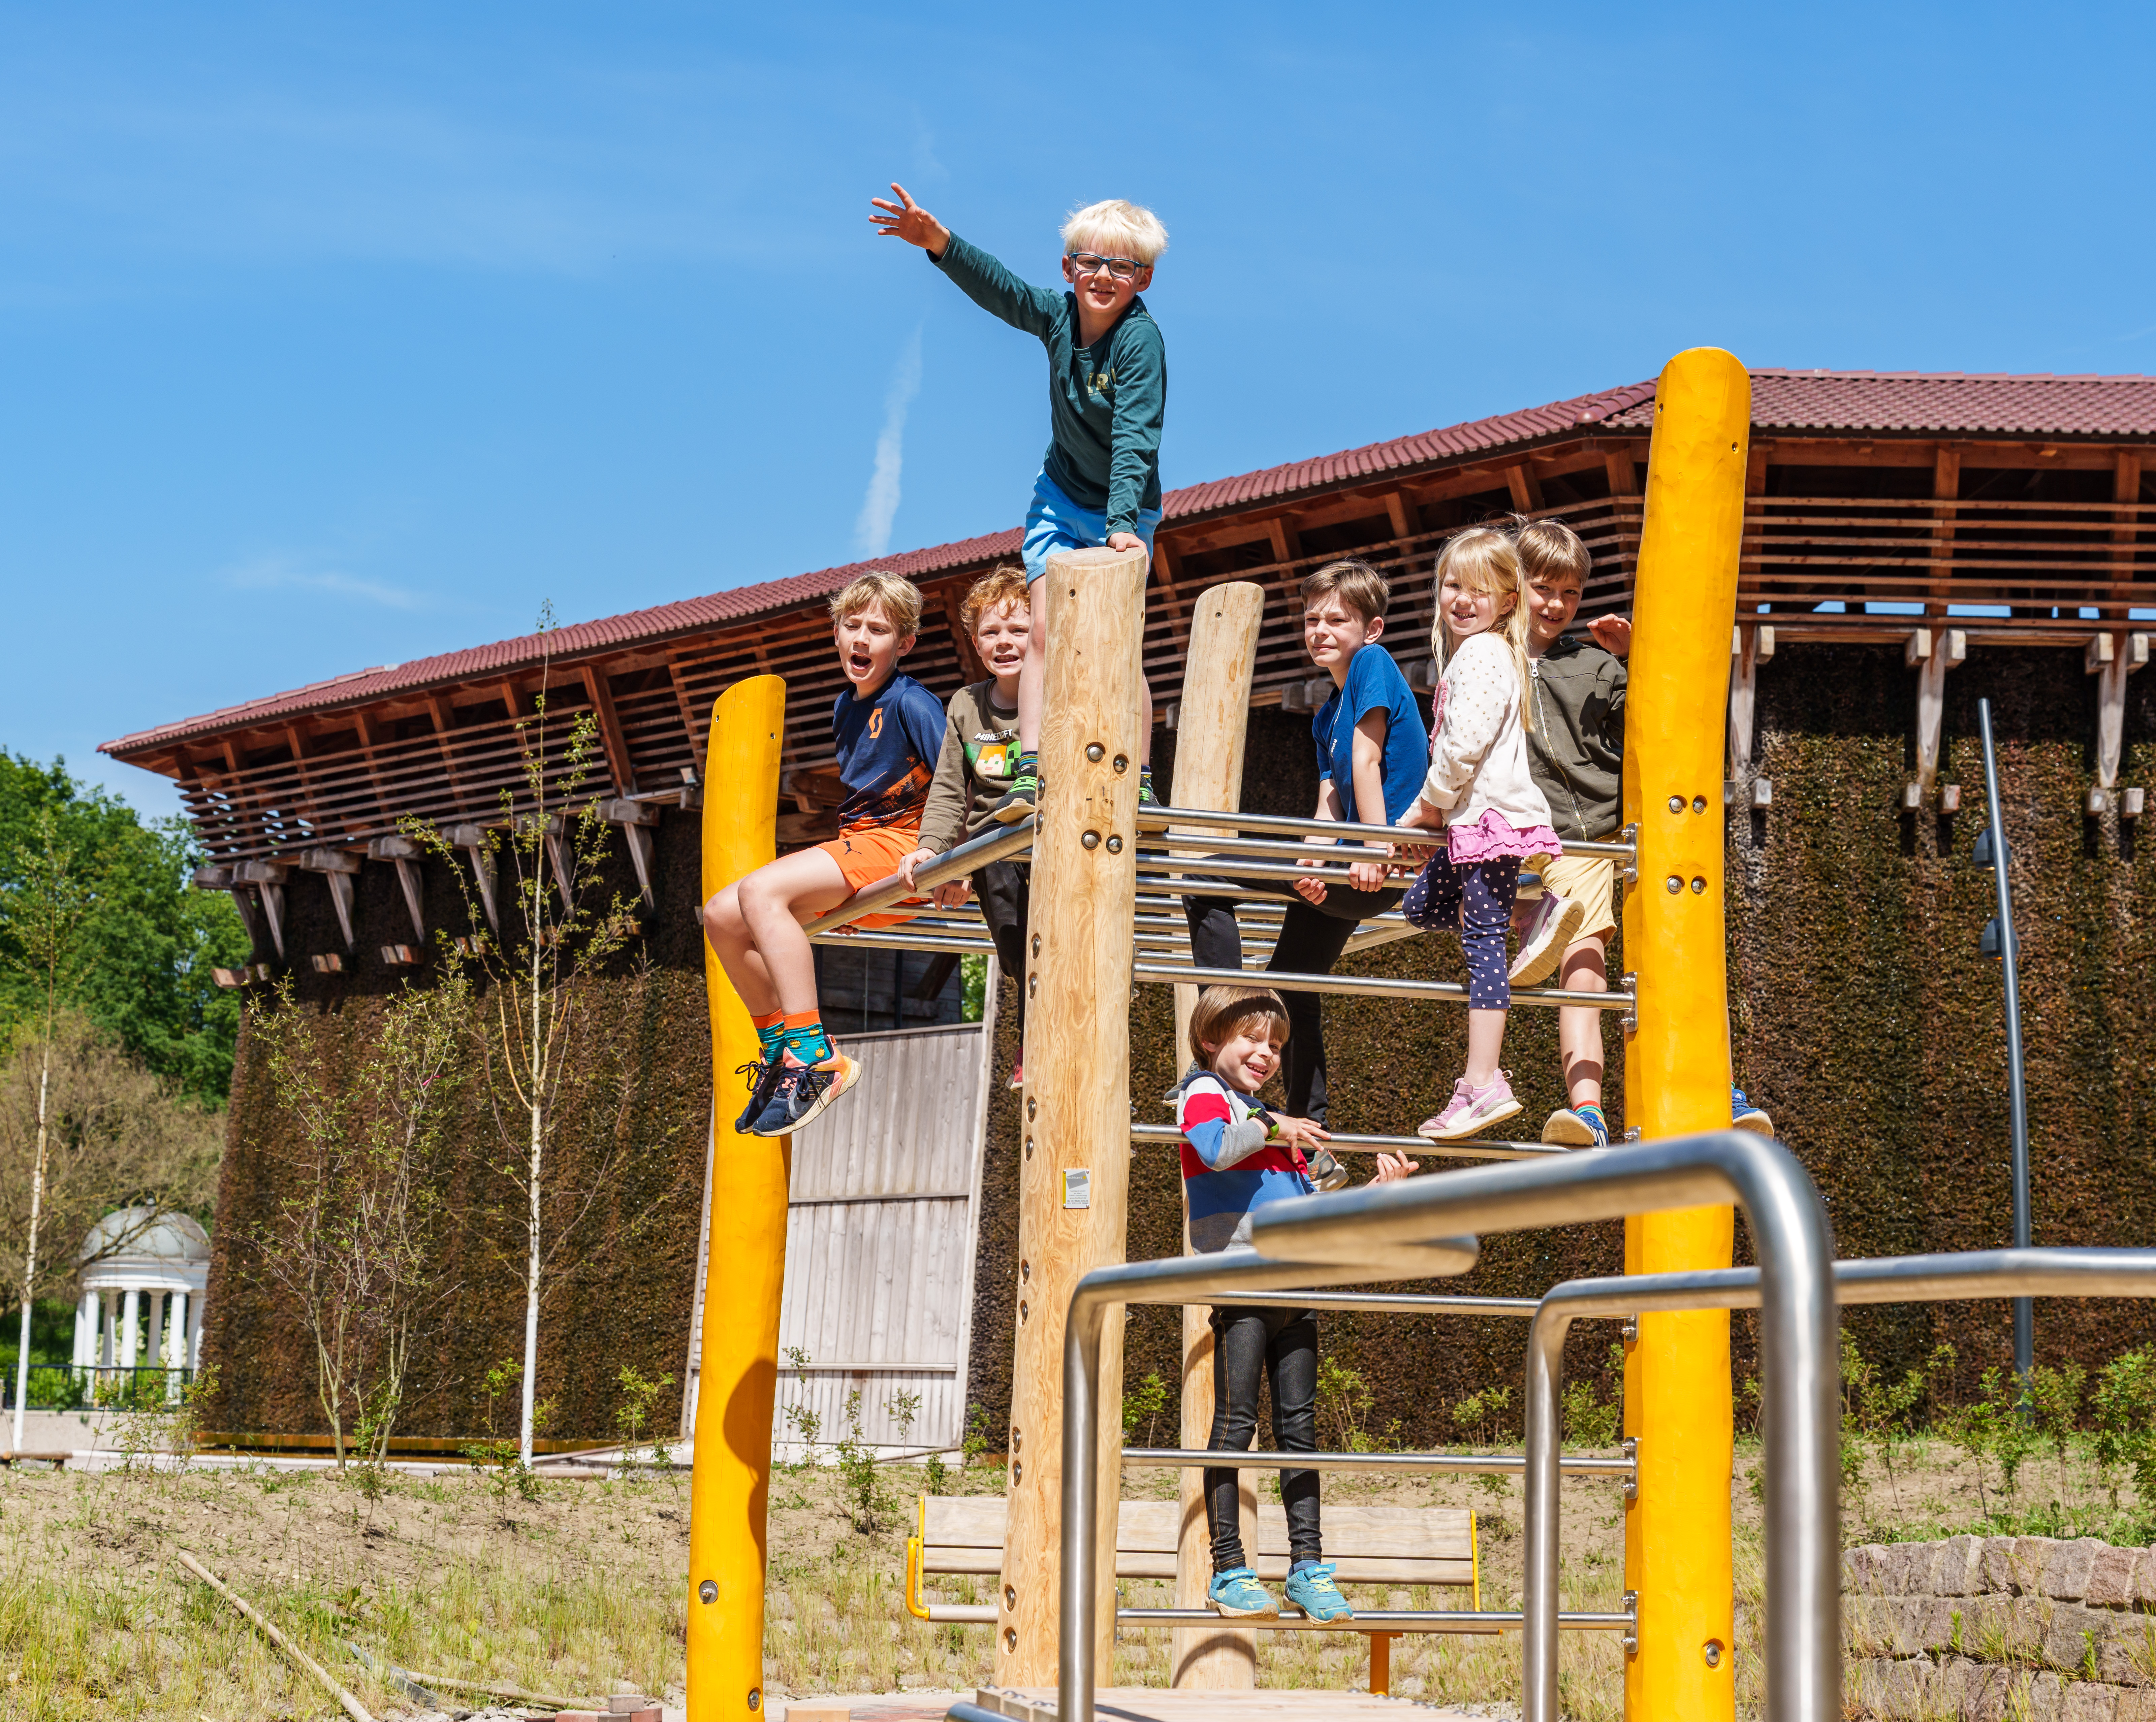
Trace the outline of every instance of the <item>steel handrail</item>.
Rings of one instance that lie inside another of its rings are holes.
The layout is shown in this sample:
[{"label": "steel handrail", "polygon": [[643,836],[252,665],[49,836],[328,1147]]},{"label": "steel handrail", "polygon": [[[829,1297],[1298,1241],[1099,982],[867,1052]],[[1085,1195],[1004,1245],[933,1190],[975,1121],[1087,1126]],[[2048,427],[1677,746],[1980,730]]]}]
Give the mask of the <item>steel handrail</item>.
[{"label": "steel handrail", "polygon": [[[1727,1130],[1540,1162],[1491,1166],[1270,1205],[1252,1216],[1255,1247],[1279,1258],[1353,1265],[1363,1279],[1425,1274],[1441,1250],[1437,1235],[1574,1223],[1659,1210],[1737,1202],[1745,1212],[1762,1267],[1686,1276],[1681,1296],[1751,1294],[1761,1309],[1766,1498],[1766,1701],[1771,1722],[1837,1722],[1840,1715],[1837,1294],[1827,1220],[1815,1186],[1779,1142]],[[1527,1472],[1529,1515],[1540,1515],[1527,1550],[1541,1590],[1525,1623],[1537,1669],[1548,1665],[1552,1643],[1544,1596],[1553,1594],[1555,1409],[1548,1346],[1531,1344],[1528,1412],[1537,1417],[1535,1463]],[[1620,1313],[1605,1289],[1621,1282],[1574,1282],[1550,1294],[1574,1315]],[[1881,1299],[1912,1295],[1907,1278]],[[1640,1298],[1636,1280],[1621,1297]]]},{"label": "steel handrail", "polygon": [[[1132,969],[1134,981],[1199,986],[1264,984],[1276,988],[1358,997],[1392,997],[1420,1002],[1466,1003],[1467,986],[1457,982],[1407,981],[1349,975],[1318,975],[1265,971],[1245,971],[1138,963]],[[1551,987],[1515,987],[1509,989],[1512,1004],[1558,1007],[1583,1007],[1629,1012],[1635,1005],[1635,995],[1628,990],[1591,992]]]},{"label": "steel handrail", "polygon": [[1028,817],[957,845],[919,871],[911,889],[896,874],[865,888],[842,904],[806,924],[804,930],[813,936],[878,911],[910,897],[928,894],[937,884],[966,875],[982,866],[1030,849],[1034,830],[1034,818]]},{"label": "steel handrail", "polygon": [[[1527,1455],[1524,1722],[1558,1722],[1558,1477],[1553,1461],[1558,1453],[1565,1340],[1573,1320],[1659,1310],[1759,1308],[1762,1296],[1760,1268],[1747,1267],[1681,1274],[1578,1280],[1559,1284],[1546,1296],[1530,1327],[1525,1402]],[[1836,1305],[1950,1300],[2008,1295],[2156,1297],[2156,1249],[2024,1248],[1839,1261],[1831,1264],[1831,1292]]]},{"label": "steel handrail", "polygon": [[[1563,1154],[1594,1151],[1537,1142],[1506,1141],[1477,1139],[1441,1142],[1419,1136],[1393,1136],[1341,1133],[1330,1135],[1324,1145],[1332,1151],[1378,1152],[1491,1161],[1539,1159]],[[1163,1145],[1182,1142],[1182,1132],[1172,1125],[1134,1123],[1130,1128],[1132,1142]],[[1262,984],[1265,971],[1252,971],[1250,984]],[[1532,1306],[1536,1299],[1520,1300]]]},{"label": "steel handrail", "polygon": [[[1124,1465],[1137,1468],[1336,1469],[1409,1474],[1432,1473],[1521,1475],[1527,1471],[1527,1456],[1496,1453],[1286,1452],[1258,1450],[1165,1449],[1124,1448],[1121,1453]],[[1630,1458],[1611,1458],[1576,1455],[1560,1459],[1563,1473],[1583,1477],[1605,1477],[1629,1482],[1635,1478],[1635,1462]]]},{"label": "steel handrail", "polygon": [[[1175,827],[1195,826],[1301,837],[1353,838],[1383,843],[1429,846],[1444,835],[1426,828],[1383,826],[1344,821],[1327,821],[1299,817],[1159,806],[1140,807],[1136,823],[1142,833],[1168,832],[1173,837],[1206,842],[1205,833],[1172,830]],[[1636,857],[1635,845],[1623,842],[1577,842],[1564,839],[1559,846],[1567,855],[1599,856],[1630,861]]]}]

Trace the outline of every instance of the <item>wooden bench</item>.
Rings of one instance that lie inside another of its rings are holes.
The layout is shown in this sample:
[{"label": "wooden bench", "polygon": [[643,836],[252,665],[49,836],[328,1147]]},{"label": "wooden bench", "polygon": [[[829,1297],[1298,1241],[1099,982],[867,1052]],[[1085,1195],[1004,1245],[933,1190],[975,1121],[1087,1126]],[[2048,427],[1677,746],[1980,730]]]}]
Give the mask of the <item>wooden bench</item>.
[{"label": "wooden bench", "polygon": [[[1326,1555],[1340,1584],[1456,1586],[1471,1590],[1472,1610],[1481,1612],[1476,1515],[1466,1509],[1385,1506],[1328,1502],[1322,1511]],[[921,1592],[925,1575],[968,1575],[995,1578],[1001,1571],[1007,1520],[1006,1496],[921,1497],[916,1535],[907,1543],[906,1606],[916,1617],[936,1622],[993,1623],[998,1616],[993,1605],[932,1603]],[[1173,1580],[1182,1505],[1176,1500],[1126,1501],[1118,1509],[1115,1575],[1119,1579]],[[1279,1504],[1259,1505],[1255,1538],[1245,1525],[1245,1550],[1260,1580],[1284,1582],[1290,1562],[1286,1512]],[[1388,1691],[1391,1632],[1373,1627],[1364,1633],[1371,1641],[1371,1692]],[[1297,1612],[1273,1621],[1220,1617],[1227,1626],[1289,1631],[1307,1624]]]}]

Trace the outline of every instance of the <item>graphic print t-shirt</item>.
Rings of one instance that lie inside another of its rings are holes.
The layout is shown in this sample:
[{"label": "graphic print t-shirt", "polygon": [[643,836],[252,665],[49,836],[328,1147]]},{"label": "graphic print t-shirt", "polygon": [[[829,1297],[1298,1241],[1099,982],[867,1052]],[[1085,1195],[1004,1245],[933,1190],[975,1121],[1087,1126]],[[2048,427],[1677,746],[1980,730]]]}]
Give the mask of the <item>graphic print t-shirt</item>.
[{"label": "graphic print t-shirt", "polygon": [[1353,823],[1361,818],[1355,796],[1353,757],[1356,728],[1365,715],[1383,710],[1389,716],[1380,766],[1387,823],[1396,823],[1417,799],[1424,778],[1429,740],[1414,695],[1390,653],[1373,642],[1359,648],[1352,660],[1344,683],[1314,715],[1312,727],[1321,778],[1330,778],[1340,798],[1344,819]]},{"label": "graphic print t-shirt", "polygon": [[870,699],[857,699],[850,689],[837,696],[832,725],[841,781],[847,792],[838,815],[841,833],[918,823],[945,727],[943,709],[933,694],[908,675],[896,674]]}]

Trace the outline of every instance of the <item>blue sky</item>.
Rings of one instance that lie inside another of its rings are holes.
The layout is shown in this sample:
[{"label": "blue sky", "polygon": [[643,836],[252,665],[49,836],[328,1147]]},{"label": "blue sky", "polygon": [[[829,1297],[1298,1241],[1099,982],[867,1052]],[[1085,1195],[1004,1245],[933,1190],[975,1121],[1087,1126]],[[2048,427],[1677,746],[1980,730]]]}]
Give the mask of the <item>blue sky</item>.
[{"label": "blue sky", "polygon": [[2156,298],[2144,135],[2156,23],[2144,8],[1327,6],[910,8],[203,4],[185,8],[0,6],[0,575],[11,630],[0,746],[69,764],[157,812],[177,805],[164,782],[94,754],[100,740],[339,673],[526,631],[543,599],[576,620],[1016,524],[1047,433],[1040,348],[977,311],[905,247],[870,237],[867,199],[894,177],[951,225],[1040,280],[1053,277],[1060,215],[1104,195],[1152,204],[1173,238],[1150,299],[1171,356],[1164,479],[1183,484],[1650,376],[1674,350],[1713,342],[1760,365],[2106,372],[2156,371]]}]

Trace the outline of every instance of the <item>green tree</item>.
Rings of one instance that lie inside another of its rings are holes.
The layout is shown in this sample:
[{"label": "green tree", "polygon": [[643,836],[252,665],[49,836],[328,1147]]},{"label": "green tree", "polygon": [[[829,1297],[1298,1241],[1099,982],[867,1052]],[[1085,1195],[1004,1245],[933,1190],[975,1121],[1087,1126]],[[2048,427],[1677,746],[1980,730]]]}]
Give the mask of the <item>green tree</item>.
[{"label": "green tree", "polygon": [[0,1030],[13,1031],[43,1012],[45,987],[11,910],[37,887],[23,858],[40,853],[49,819],[53,848],[89,897],[64,1000],[117,1038],[137,1058],[199,1099],[221,1104],[228,1094],[239,1013],[239,998],[216,987],[211,969],[246,961],[249,943],[238,914],[225,894],[192,891],[188,876],[203,858],[187,821],[177,817],[145,824],[134,809],[105,791],[79,783],[59,761],[45,766],[0,749]]}]

